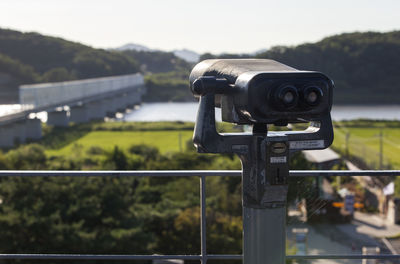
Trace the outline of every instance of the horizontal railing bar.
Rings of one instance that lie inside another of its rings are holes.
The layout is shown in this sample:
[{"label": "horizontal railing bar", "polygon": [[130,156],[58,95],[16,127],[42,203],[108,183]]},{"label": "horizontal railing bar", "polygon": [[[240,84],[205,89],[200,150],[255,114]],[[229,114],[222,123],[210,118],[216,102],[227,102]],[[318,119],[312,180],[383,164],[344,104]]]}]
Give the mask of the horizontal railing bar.
[{"label": "horizontal railing bar", "polygon": [[400,176],[400,170],[293,170],[291,171],[290,172],[290,176],[296,177],[321,176]]},{"label": "horizontal railing bar", "polygon": [[[350,255],[288,255],[287,254],[286,259],[299,259],[297,260],[306,259],[400,259],[400,255],[391,255],[387,254],[377,255],[358,255],[352,254]],[[241,255],[207,255],[208,260],[209,259],[213,259],[234,260],[239,260],[243,258],[243,256]]]},{"label": "horizontal railing bar", "polygon": [[0,254],[0,259],[43,259],[41,260],[50,259],[73,260],[144,260],[165,259],[172,259],[195,260],[200,260],[202,256],[198,255],[99,255],[77,254]]},{"label": "horizontal railing bar", "polygon": [[[202,255],[99,255],[77,254],[0,254],[0,259],[49,259],[76,260],[143,260],[166,259],[200,260]],[[297,260],[306,259],[400,259],[400,255],[392,255],[388,254],[376,255],[371,255],[351,254],[349,255],[290,255],[286,256],[286,259],[299,259]],[[244,257],[241,255],[217,255],[211,254],[206,256],[207,259],[220,260],[240,260]]]},{"label": "horizontal railing bar", "polygon": [[16,176],[21,177],[88,177],[124,177],[128,176],[149,177],[186,177],[199,176],[197,177],[206,176],[241,176],[241,171],[228,170],[178,170],[156,171],[39,171],[17,170],[0,170],[0,177]]},{"label": "horizontal railing bar", "polygon": [[[129,176],[146,177],[188,177],[199,176],[197,177],[206,176],[241,176],[241,171],[237,170],[177,170],[155,171],[47,171],[25,170],[0,170],[0,177],[7,177],[11,176],[20,177],[125,177]],[[360,170],[356,171],[340,170],[293,170],[289,172],[291,177],[308,177],[331,176],[400,176],[400,170]]]},{"label": "horizontal railing bar", "polygon": [[292,255],[286,256],[286,259],[299,259],[297,260],[306,259],[400,259],[400,255],[392,255],[388,254],[376,255],[367,255],[355,254],[352,254],[348,255]]},{"label": "horizontal railing bar", "polygon": [[212,260],[241,260],[243,257],[243,255],[233,255],[225,254],[227,255],[221,254],[209,254],[208,256],[207,254],[207,259]]}]

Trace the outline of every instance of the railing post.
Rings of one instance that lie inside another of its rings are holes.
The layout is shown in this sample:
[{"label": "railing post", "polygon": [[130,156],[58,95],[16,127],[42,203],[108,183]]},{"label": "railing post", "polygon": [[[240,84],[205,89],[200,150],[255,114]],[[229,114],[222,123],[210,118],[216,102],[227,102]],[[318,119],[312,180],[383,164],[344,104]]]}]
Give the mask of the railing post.
[{"label": "railing post", "polygon": [[201,242],[201,262],[202,264],[206,264],[207,262],[206,238],[206,178],[203,174],[200,178],[200,222]]}]

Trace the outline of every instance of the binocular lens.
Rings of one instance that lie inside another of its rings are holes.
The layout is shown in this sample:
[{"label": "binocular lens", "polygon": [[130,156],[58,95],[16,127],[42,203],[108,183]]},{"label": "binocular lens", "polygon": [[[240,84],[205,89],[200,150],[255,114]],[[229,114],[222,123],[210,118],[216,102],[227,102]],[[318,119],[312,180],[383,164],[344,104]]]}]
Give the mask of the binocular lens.
[{"label": "binocular lens", "polygon": [[281,105],[282,103],[285,108],[291,108],[297,105],[298,99],[298,94],[297,90],[294,86],[290,85],[286,85],[277,90],[278,91],[277,98]]},{"label": "binocular lens", "polygon": [[322,95],[322,91],[319,87],[313,86],[309,87],[307,87],[304,91],[304,99],[307,104],[311,106],[314,106],[318,104],[323,94]]},{"label": "binocular lens", "polygon": [[287,91],[283,97],[283,101],[285,104],[289,104],[293,103],[294,99],[294,97],[293,93],[289,91],[288,93]]},{"label": "binocular lens", "polygon": [[317,92],[312,91],[312,92],[308,94],[307,101],[307,102],[311,103],[315,103],[317,101],[318,97],[319,96],[315,93]]}]

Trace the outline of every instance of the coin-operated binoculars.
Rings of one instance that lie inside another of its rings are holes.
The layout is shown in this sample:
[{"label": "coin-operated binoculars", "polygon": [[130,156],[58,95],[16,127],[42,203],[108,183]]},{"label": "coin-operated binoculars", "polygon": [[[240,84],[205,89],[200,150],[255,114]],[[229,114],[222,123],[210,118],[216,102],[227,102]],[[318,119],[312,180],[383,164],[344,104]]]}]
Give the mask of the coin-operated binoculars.
[{"label": "coin-operated binoculars", "polygon": [[[333,82],[321,72],[301,71],[272,60],[246,59],[214,59],[201,62],[195,66],[190,75],[190,86],[192,91],[200,100],[193,140],[199,153],[235,153],[240,157],[242,164],[243,204],[243,252],[245,264],[285,264],[286,216],[286,200],[288,188],[289,166],[289,154],[294,151],[324,149],[331,145],[333,138],[333,131],[330,113],[332,102]],[[220,106],[223,121],[239,124],[253,125],[253,133],[221,134],[216,131],[215,122],[215,106]],[[267,125],[285,126],[290,123],[311,123],[305,131],[290,131],[268,132]]]}]

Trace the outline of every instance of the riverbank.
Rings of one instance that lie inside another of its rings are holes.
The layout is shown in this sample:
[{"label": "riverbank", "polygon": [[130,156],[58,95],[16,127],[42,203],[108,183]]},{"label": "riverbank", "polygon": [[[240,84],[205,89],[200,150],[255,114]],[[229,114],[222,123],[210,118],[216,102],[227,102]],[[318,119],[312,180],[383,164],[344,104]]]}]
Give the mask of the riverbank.
[{"label": "riverbank", "polygon": [[[160,103],[144,103],[132,112],[126,114],[122,119],[126,121],[185,121],[194,122],[197,116],[198,102],[180,102],[182,103],[170,102],[168,103],[162,102]],[[331,113],[333,121],[338,121],[360,119],[385,120],[400,120],[400,105],[373,105],[369,106],[355,105],[334,105]],[[221,121],[221,116],[220,109],[216,107],[216,117],[217,121]]]}]

